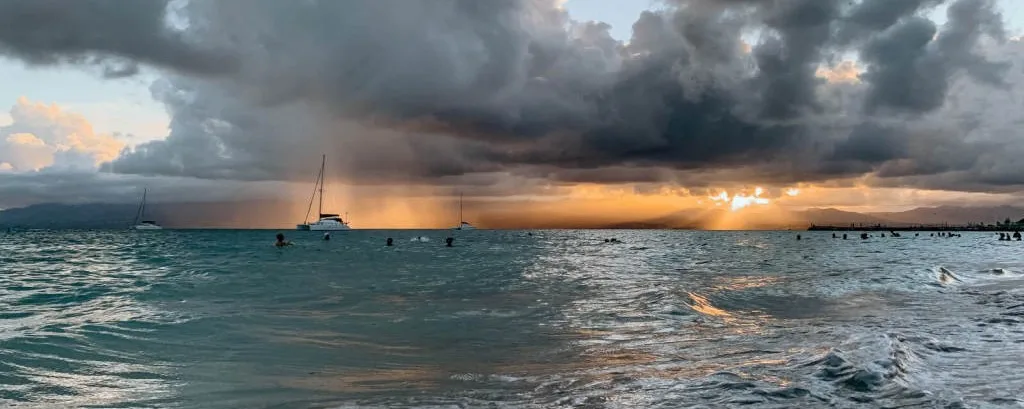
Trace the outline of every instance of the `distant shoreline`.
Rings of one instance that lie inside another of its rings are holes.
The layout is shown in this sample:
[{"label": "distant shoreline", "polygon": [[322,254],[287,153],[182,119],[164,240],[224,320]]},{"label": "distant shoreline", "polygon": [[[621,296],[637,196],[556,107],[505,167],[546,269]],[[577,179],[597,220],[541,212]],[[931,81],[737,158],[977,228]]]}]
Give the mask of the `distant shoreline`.
[{"label": "distant shoreline", "polygon": [[812,225],[806,230],[811,231],[919,231],[965,231],[988,232],[1003,232],[1020,230],[1020,227],[994,226],[944,226],[940,225],[904,226],[899,227],[893,226],[818,226]]}]

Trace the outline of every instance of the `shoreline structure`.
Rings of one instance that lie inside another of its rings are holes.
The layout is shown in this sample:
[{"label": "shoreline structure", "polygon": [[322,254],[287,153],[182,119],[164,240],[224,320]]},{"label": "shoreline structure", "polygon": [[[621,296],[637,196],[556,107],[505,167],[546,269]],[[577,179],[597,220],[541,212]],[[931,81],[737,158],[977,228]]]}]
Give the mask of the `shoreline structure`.
[{"label": "shoreline structure", "polygon": [[1000,232],[1024,230],[1024,226],[1014,224],[1009,226],[1003,225],[916,225],[905,226],[871,225],[852,225],[846,226],[824,225],[812,225],[807,228],[808,231],[919,231],[964,231],[987,232]]}]

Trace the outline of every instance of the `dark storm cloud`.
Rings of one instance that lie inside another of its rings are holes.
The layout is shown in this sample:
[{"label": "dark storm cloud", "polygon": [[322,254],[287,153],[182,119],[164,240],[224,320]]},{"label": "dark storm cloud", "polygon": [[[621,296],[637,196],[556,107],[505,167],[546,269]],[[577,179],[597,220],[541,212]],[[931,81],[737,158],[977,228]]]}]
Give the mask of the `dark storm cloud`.
[{"label": "dark storm cloud", "polygon": [[911,18],[891,27],[866,46],[861,53],[862,59],[869,64],[870,69],[864,77],[872,86],[868,98],[868,104],[871,109],[879,107],[899,109],[914,113],[929,112],[941,106],[945,101],[951,76],[959,70],[964,70],[977,80],[994,84],[999,82],[1006,67],[1004,64],[987,60],[975,54],[975,48],[981,36],[986,35],[999,39],[1004,36],[1001,18],[994,10],[990,0],[962,0],[952,3],[948,10],[948,23],[941,33],[932,21],[919,17]]},{"label": "dark storm cloud", "polygon": [[[56,38],[89,28],[98,34],[76,42],[12,41],[14,30],[0,38],[18,57],[45,62],[45,56],[97,52],[194,71],[221,66],[195,49],[232,50],[239,71],[220,77],[173,76],[154,85],[154,96],[165,104],[172,116],[170,137],[127,151],[104,169],[115,172],[251,180],[307,180],[320,153],[328,153],[337,172],[357,181],[404,181],[448,183],[452,178],[480,173],[525,175],[557,181],[650,181],[720,169],[744,169],[734,176],[783,183],[857,176],[873,171],[894,178],[922,178],[964,168],[962,161],[928,161],[928,145],[973,150],[982,145],[930,135],[898,122],[922,120],[944,108],[952,82],[962,73],[981,83],[1000,84],[1006,67],[978,51],[981,46],[1004,37],[1000,18],[990,0],[672,0],[664,10],[642,13],[628,42],[613,40],[605,23],[574,21],[551,0],[386,0],[332,1],[221,0],[188,2],[180,11],[187,26],[179,32],[166,28],[163,3],[146,2],[121,10],[107,10],[100,1],[82,1],[89,13],[62,18],[71,24],[36,29],[36,33],[55,32]],[[850,55],[858,55],[862,82],[855,85],[829,83],[817,73]],[[922,17],[925,11],[948,4],[948,22],[940,27]],[[109,74],[131,73],[129,64]]]},{"label": "dark storm cloud", "polygon": [[134,63],[117,60],[126,59],[203,74],[229,72],[235,67],[231,58],[202,48],[187,40],[182,33],[174,32],[167,23],[167,0],[6,0],[0,3],[0,52],[23,60],[31,64],[80,63],[93,63],[102,65],[105,77],[120,77],[133,74],[138,70]]}]

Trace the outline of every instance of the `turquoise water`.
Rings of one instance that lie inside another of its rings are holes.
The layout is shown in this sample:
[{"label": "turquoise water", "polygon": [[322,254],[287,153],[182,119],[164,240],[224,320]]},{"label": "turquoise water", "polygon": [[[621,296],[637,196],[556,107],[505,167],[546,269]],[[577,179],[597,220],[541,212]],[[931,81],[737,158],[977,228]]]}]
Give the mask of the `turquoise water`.
[{"label": "turquoise water", "polygon": [[[85,231],[0,233],[0,406],[25,407],[290,408],[386,407],[866,407],[1024,407],[1024,244],[998,241],[992,234],[964,234],[962,238],[913,237],[835,241],[830,233],[780,232],[585,231],[456,231],[455,247],[444,248],[445,231],[355,231],[335,234],[325,243],[316,232],[285,232],[295,247],[273,248],[273,231],[168,231],[149,232]],[[384,247],[385,237],[394,237],[395,247]]]}]

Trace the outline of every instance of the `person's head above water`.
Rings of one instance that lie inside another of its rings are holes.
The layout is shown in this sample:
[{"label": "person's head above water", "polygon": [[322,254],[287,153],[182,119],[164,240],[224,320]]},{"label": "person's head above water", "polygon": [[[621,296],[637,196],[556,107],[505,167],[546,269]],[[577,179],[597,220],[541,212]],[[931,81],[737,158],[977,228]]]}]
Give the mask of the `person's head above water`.
[{"label": "person's head above water", "polygon": [[276,236],[277,242],[276,240],[275,246],[281,247],[285,246],[289,246],[292,244],[289,242],[285,241],[285,238],[283,234],[279,233]]}]

